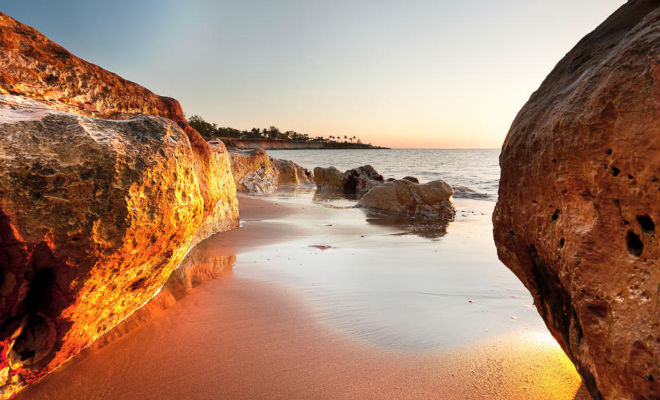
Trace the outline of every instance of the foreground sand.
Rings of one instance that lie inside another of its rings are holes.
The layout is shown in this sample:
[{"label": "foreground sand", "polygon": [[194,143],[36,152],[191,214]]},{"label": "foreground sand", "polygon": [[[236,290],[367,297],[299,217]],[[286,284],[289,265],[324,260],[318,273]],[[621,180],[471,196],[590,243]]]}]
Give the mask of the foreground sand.
[{"label": "foreground sand", "polygon": [[[493,338],[466,346],[458,346],[440,351],[413,353],[383,350],[334,330],[317,320],[311,307],[300,297],[278,284],[261,282],[230,274],[222,279],[204,283],[168,310],[138,329],[98,350],[90,351],[52,374],[40,384],[25,391],[18,399],[285,399],[293,398],[326,399],[393,399],[406,398],[471,399],[589,399],[574,368],[549,335],[531,334],[513,334]],[[251,248],[306,235],[304,229],[296,230],[277,222],[278,217],[301,212],[300,207],[251,198],[241,198],[241,214],[246,223],[245,228],[216,237],[215,242],[204,244],[215,253],[239,254]],[[250,220],[273,219],[267,228],[253,229]]]}]

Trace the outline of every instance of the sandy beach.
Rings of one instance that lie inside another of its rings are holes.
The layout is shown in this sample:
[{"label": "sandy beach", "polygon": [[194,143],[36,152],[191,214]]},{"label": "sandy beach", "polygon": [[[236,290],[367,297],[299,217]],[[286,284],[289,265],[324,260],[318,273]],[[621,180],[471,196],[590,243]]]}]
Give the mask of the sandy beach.
[{"label": "sandy beach", "polygon": [[[217,235],[201,244],[201,248],[211,256],[236,254],[237,260],[234,271],[219,279],[203,283],[170,308],[142,326],[100,349],[88,352],[61,367],[38,384],[21,393],[16,399],[182,399],[286,399],[291,398],[322,399],[401,399],[424,398],[449,399],[589,399],[574,367],[548,333],[531,329],[513,329],[467,336],[459,340],[417,341],[398,338],[395,330],[381,337],[367,328],[375,326],[373,321],[364,324],[333,318],[332,307],[352,307],[349,297],[326,297],[326,301],[349,304],[322,307],[318,298],[305,294],[307,285],[289,285],[277,267],[267,266],[278,256],[288,257],[287,246],[298,247],[298,253],[312,254],[287,262],[292,265],[321,257],[335,263],[331,252],[354,242],[351,235],[363,236],[366,241],[347,250],[349,254],[370,250],[369,237],[382,235],[393,228],[372,224],[366,229],[338,219],[351,219],[358,210],[336,210],[314,204],[302,205],[276,196],[268,199],[240,196],[242,228]],[[308,247],[302,252],[300,241],[330,246],[328,250]],[[454,331],[469,330],[480,321],[452,327]],[[332,228],[318,222],[331,220],[333,230],[320,236],[318,230]],[[259,266],[252,259],[270,253]],[[475,297],[468,305],[481,302],[490,307],[494,305]],[[401,321],[404,316],[392,315],[392,321]],[[404,244],[408,235],[400,235]],[[425,321],[433,326],[439,321]],[[278,247],[283,253],[272,253]],[[297,279],[304,281],[303,273]]]}]

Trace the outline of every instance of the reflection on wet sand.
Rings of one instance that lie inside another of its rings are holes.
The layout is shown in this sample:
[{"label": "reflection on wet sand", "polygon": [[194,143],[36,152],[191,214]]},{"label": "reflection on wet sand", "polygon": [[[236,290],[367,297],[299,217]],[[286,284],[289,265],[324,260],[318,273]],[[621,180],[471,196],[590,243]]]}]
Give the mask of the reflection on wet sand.
[{"label": "reflection on wet sand", "polygon": [[445,235],[447,232],[448,221],[413,218],[403,215],[389,214],[367,209],[362,209],[365,214],[367,222],[374,225],[391,226],[401,230],[405,234],[411,234],[430,239],[437,239]]}]

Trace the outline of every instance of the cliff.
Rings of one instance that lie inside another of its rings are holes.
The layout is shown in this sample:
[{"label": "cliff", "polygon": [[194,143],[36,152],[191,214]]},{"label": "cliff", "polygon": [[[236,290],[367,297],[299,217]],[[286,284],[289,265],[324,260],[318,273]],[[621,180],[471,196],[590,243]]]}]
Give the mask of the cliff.
[{"label": "cliff", "polygon": [[656,0],[629,1],[576,45],[557,65],[517,115],[505,140],[500,158],[501,174],[498,202],[493,216],[494,234],[499,258],[519,277],[533,295],[536,306],[549,329],[576,366],[594,399],[660,399],[660,308],[659,304],[660,272],[656,223],[660,220],[660,2]]},{"label": "cliff", "polygon": [[161,96],[76,57],[31,28],[0,13],[0,93],[0,140],[0,264],[0,347],[0,397],[6,398],[58,366],[142,307],[159,291],[193,245],[212,233],[238,227],[238,208],[228,154],[223,145],[210,147],[186,121],[178,101]]}]

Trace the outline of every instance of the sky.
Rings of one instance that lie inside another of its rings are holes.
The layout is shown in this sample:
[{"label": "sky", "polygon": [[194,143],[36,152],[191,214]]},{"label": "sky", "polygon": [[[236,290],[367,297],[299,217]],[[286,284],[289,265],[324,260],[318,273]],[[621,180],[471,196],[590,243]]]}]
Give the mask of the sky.
[{"label": "sky", "polygon": [[157,0],[107,1],[0,0],[1,11],[35,28],[76,55],[161,94],[179,99],[187,116],[198,114],[208,121],[240,129],[275,126],[282,130],[293,130],[313,136],[356,136],[366,143],[399,148],[500,148],[515,115],[554,66],[579,40],[623,4],[624,0],[483,0],[443,1],[402,0],[254,1],[193,0],[181,1]]}]

